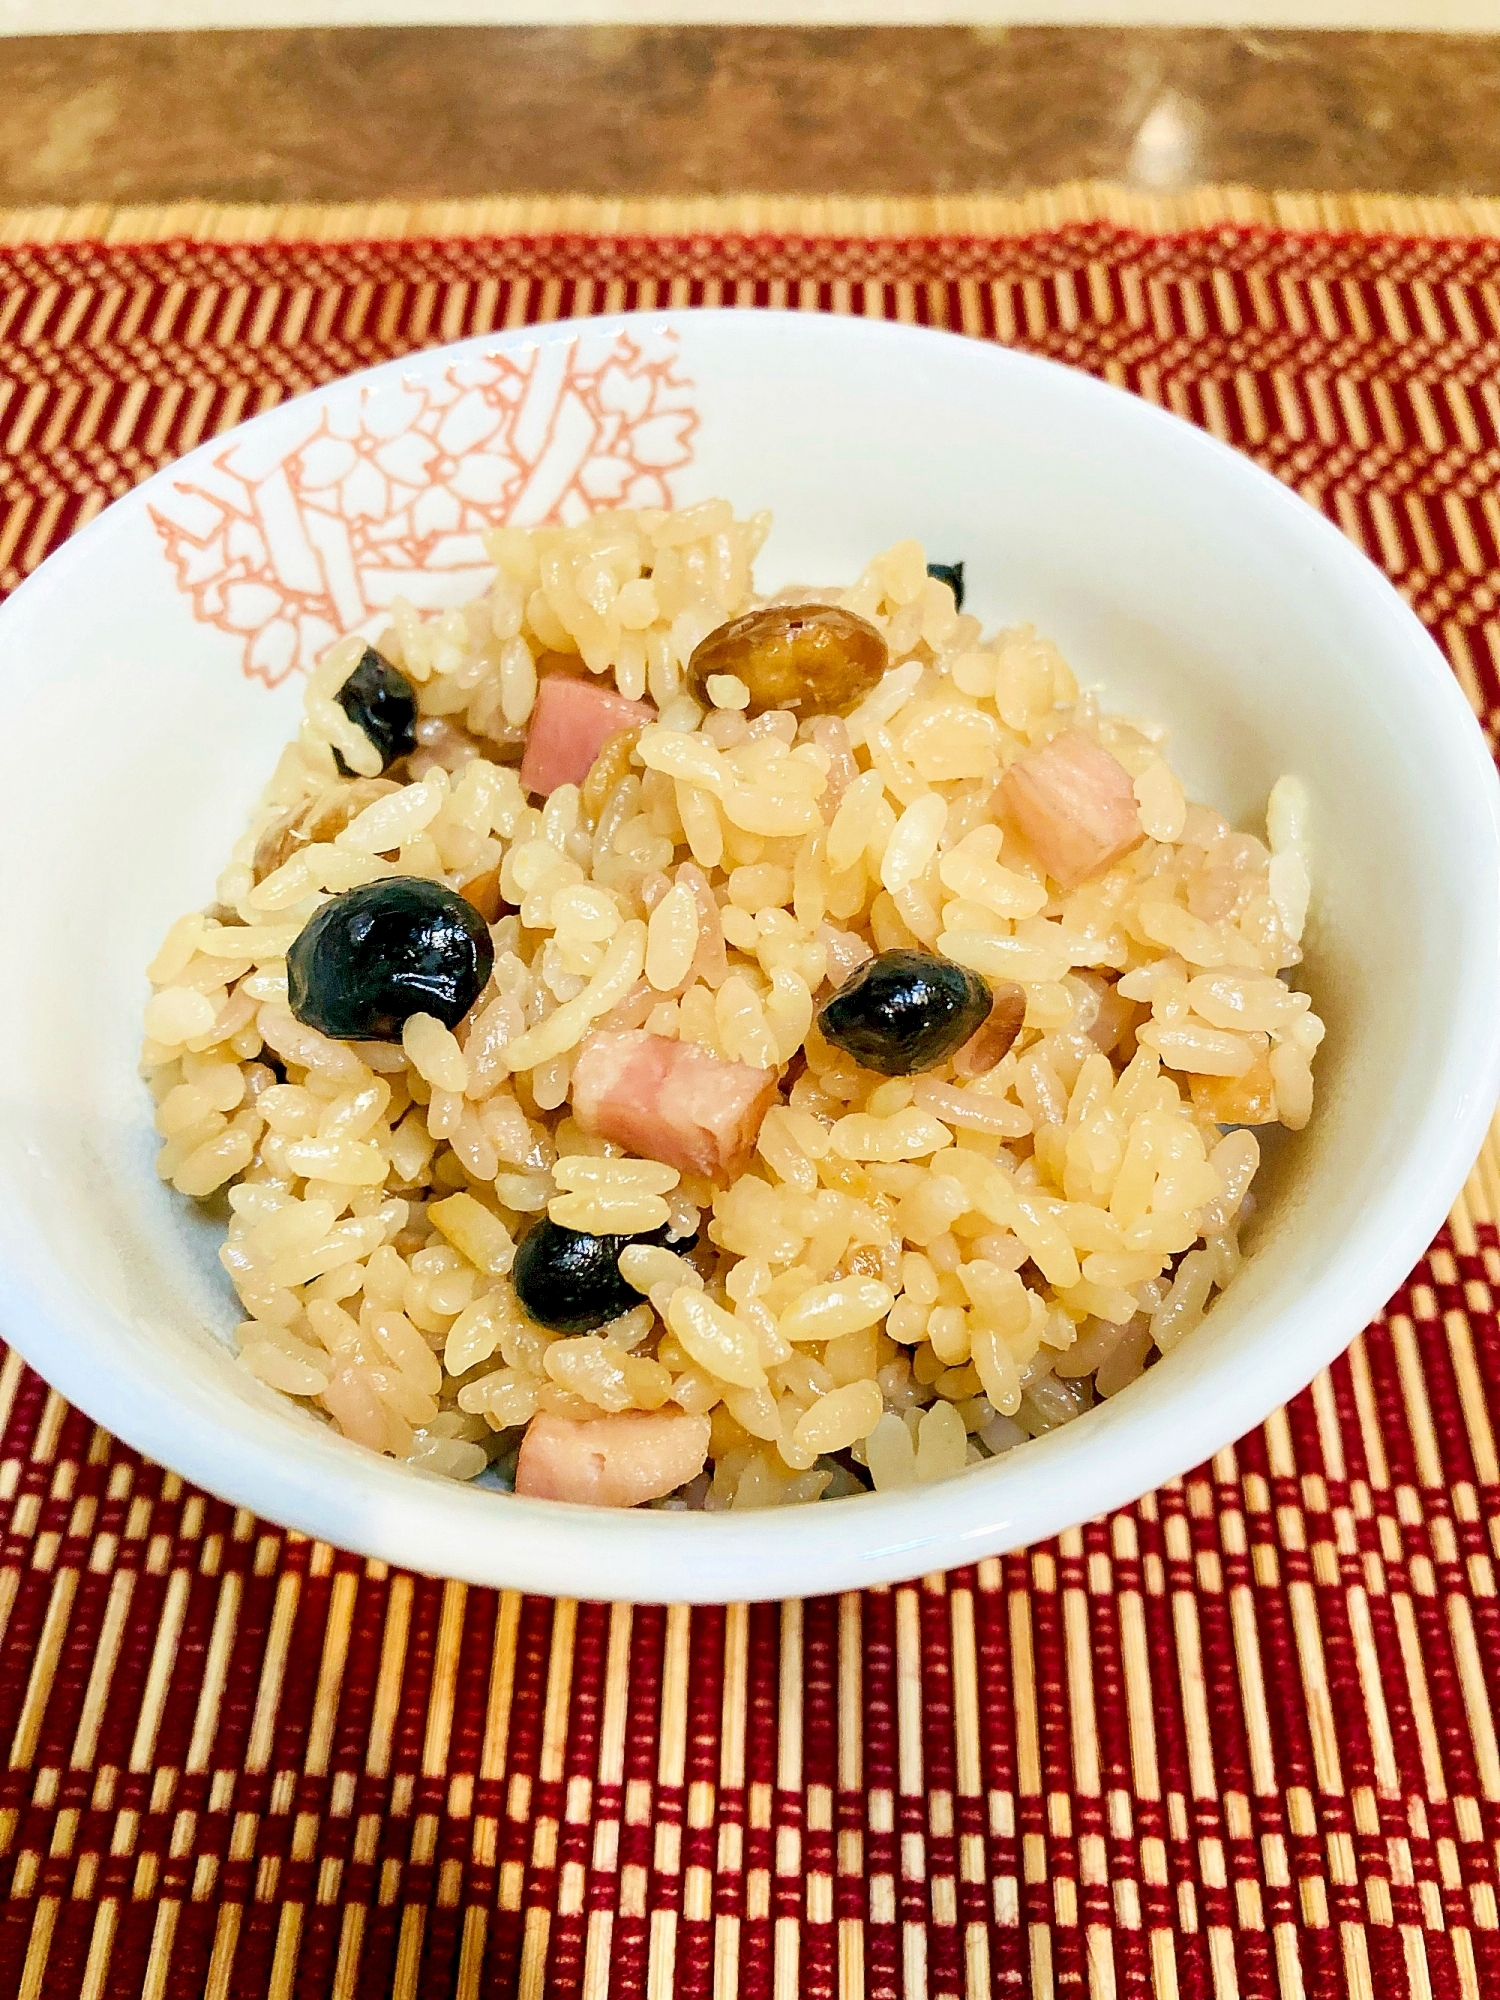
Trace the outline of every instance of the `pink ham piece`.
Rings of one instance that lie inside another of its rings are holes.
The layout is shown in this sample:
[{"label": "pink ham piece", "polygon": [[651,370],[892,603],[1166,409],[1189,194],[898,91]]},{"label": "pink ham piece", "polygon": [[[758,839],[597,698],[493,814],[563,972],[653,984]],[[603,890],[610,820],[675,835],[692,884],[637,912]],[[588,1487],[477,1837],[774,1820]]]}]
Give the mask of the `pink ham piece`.
[{"label": "pink ham piece", "polygon": [[650,703],[629,700],[595,682],[563,674],[551,674],[540,680],[519,775],[528,790],[546,795],[565,783],[582,784],[605,741],[621,731],[639,728],[656,720],[656,711]]},{"label": "pink ham piece", "polygon": [[638,1030],[594,1031],[583,1044],[572,1073],[572,1114],[586,1133],[610,1140],[641,1156],[714,1180],[732,1175],[753,1150],[760,1125],[775,1096],[778,1073],[719,1058],[695,1043],[677,1041]]},{"label": "pink ham piece", "polygon": [[634,1507],[670,1493],[702,1471],[710,1441],[709,1418],[685,1414],[623,1412],[580,1422],[539,1413],[526,1430],[517,1460],[514,1489],[518,1495],[605,1507]]},{"label": "pink ham piece", "polygon": [[1045,745],[1022,756],[1005,771],[1001,789],[1003,803],[1048,875],[1066,890],[1099,873],[1144,838],[1130,775],[1116,759],[1080,730],[1066,730]]}]

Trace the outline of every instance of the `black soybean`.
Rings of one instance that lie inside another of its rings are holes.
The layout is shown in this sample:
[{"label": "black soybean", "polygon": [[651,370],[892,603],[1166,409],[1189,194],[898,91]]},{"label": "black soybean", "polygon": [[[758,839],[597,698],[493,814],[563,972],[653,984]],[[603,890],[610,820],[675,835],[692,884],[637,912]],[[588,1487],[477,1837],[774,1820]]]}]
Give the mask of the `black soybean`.
[{"label": "black soybean", "polygon": [[985,1022],[994,1003],[988,987],[976,973],[940,955],[913,950],[892,950],[877,954],[856,970],[819,1012],[818,1025],[825,1039],[854,1057],[862,1066],[892,1077],[933,1069],[957,1051]]},{"label": "black soybean", "polygon": [[930,562],[926,567],[928,576],[948,584],[953,593],[956,608],[962,611],[965,595],[964,572],[964,561],[950,565]]},{"label": "black soybean", "polygon": [[[354,670],[333,698],[367,737],[382,757],[382,771],[415,748],[416,697],[410,682],[373,647],[367,647]],[[353,775],[341,754],[335,750],[336,764],[343,775]]]},{"label": "black soybean", "polygon": [[519,1303],[530,1318],[550,1330],[566,1334],[583,1334],[609,1323],[642,1302],[641,1296],[621,1275],[617,1266],[621,1252],[632,1243],[664,1246],[684,1255],[693,1248],[697,1238],[672,1236],[670,1226],[640,1235],[597,1235],[571,1230],[543,1218],[528,1232],[517,1251],[511,1277]]},{"label": "black soybean", "polygon": [[452,1029],[467,1014],[491,975],[494,953],[488,927],[473,905],[443,885],[418,877],[390,877],[346,891],[324,903],[295,940],[287,956],[290,1010],[298,1020],[335,1039],[396,1040],[410,1016],[427,1012]]}]

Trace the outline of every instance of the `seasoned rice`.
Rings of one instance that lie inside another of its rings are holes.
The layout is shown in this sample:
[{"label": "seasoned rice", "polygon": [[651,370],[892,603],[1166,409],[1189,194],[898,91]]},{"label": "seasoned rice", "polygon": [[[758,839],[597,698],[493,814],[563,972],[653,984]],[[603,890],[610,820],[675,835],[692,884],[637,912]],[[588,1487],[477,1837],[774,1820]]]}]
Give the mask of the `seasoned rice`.
[{"label": "seasoned rice", "polygon": [[[539,1413],[582,1422],[633,1411],[707,1419],[707,1466],[662,1505],[741,1509],[940,1480],[1075,1418],[1192,1334],[1237,1269],[1262,1123],[1307,1124],[1322,1022],[1282,976],[1299,963],[1309,895],[1306,798],[1294,778],[1273,788],[1262,839],[1185,796],[1156,727],[1107,714],[1048,641],[1024,626],[987,638],[911,541],[880,554],[850,588],[817,594],[877,627],[891,668],[848,718],[775,712],[750,721],[744,681],[713,675],[707,711],[686,690],[686,663],[706,635],[753,605],[751,565],[769,524],[715,499],[674,513],[603,513],[575,527],[494,532],[494,585],[467,607],[427,617],[399,601],[376,647],[418,694],[417,747],[391,771],[335,699],[367,642],[340,641],[308,681],[302,722],[220,877],[212,907],[174,923],[150,968],[143,1065],[156,1101],[160,1176],[187,1197],[228,1200],[223,1261],[245,1313],[234,1337],[245,1369],[364,1445],[438,1474],[508,1481],[525,1428]],[[493,917],[494,972],[456,1031],[419,1013],[396,1042],[340,1043],[289,1010],[287,950],[328,897],[395,875],[441,881]],[[599,1027],[677,1039],[781,1078],[747,1170],[720,1186],[588,1135],[572,1115],[569,1085],[581,1045]],[[878,1076],[821,1038],[816,1011],[871,952],[934,951],[1023,996],[1025,1025],[996,1062],[975,1042],[920,1076]],[[1096,878],[1062,888],[997,811],[1000,776],[1016,759],[1072,730],[1111,753],[1129,776],[1144,838]],[[552,1334],[526,1317],[508,1277],[519,1241],[542,1216],[594,1235],[701,1231],[692,1261],[636,1243],[618,1265],[640,1304],[592,1333]],[[594,675],[659,718],[608,743],[585,781],[529,798],[516,771],[541,676]]]}]

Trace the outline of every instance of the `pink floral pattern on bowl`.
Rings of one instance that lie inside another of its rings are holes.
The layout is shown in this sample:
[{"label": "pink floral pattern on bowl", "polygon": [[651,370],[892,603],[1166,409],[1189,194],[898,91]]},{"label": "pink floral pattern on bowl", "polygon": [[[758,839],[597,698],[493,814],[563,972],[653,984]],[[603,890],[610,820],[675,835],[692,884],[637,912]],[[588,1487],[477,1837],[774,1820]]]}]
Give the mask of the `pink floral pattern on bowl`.
[{"label": "pink floral pattern on bowl", "polygon": [[673,505],[673,475],[690,462],[699,416],[670,328],[635,336],[603,328],[570,341],[463,358],[435,377],[365,388],[349,399],[309,400],[304,430],[289,452],[251,433],[197,464],[148,509],[162,548],[197,619],[239,640],[243,673],[272,687],[310,667],[338,635],[380,624],[397,595],[426,610],[452,605],[482,588],[488,574],[481,536],[498,525],[569,524],[602,507]]}]

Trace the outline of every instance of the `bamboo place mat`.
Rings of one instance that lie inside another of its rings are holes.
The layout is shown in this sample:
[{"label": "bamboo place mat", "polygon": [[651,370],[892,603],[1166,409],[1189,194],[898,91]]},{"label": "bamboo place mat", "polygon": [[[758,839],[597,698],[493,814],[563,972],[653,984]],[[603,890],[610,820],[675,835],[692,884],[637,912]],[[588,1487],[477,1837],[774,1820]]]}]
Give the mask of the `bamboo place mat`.
[{"label": "bamboo place mat", "polygon": [[[1159,2000],[1476,2000],[1500,1993],[1497,1537],[1500,1155],[1492,1142],[1435,1245],[1380,1319],[1291,1407],[1178,1482],[1050,1544],[906,1587],[799,1603],[693,1610],[523,1600],[365,1563],[234,1511],[124,1450],[9,1357],[3,1369],[0,1585],[0,1995],[52,1996],[645,1996]],[[1228,436],[1324,509],[1392,575],[1440,641],[1491,732],[1500,714],[1500,207],[1205,192],[1173,204],[1073,188],[1015,203],[488,204],[435,210],[82,212],[0,217],[0,580],[8,588],[102,504],[192,444],[298,390],[408,349],[504,325],[625,306],[774,303],[942,323],[1095,370]]]}]

